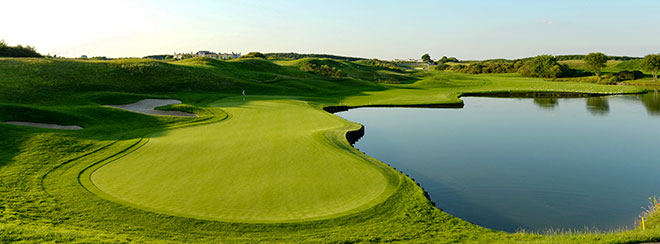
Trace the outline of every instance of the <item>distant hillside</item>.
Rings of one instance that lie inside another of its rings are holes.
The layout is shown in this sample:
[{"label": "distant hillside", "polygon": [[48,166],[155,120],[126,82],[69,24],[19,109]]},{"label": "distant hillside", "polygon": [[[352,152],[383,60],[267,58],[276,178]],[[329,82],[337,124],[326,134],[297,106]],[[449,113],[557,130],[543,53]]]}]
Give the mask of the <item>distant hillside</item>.
[{"label": "distant hillside", "polygon": [[[355,62],[331,59],[313,58],[307,58],[303,59],[300,59],[288,61],[280,61],[279,63],[285,66],[290,66],[297,67],[301,70],[308,70],[307,67],[318,67],[327,66],[332,69],[337,70],[345,74],[346,78],[381,83],[391,83],[396,84],[411,83],[417,80],[416,78],[407,73],[402,71],[395,66],[391,67],[372,60],[363,60]],[[319,73],[317,72],[311,71],[311,73]]]},{"label": "distant hillside", "polygon": [[173,56],[168,54],[162,54],[160,55],[151,55],[143,57],[145,59],[153,59],[160,60],[173,59]]},{"label": "distant hillside", "polygon": [[[558,55],[556,57],[558,61],[569,60],[578,60],[585,59],[583,58],[587,55]],[[607,56],[607,59],[610,60],[624,61],[637,59],[641,59],[641,57],[620,56]]]},{"label": "distant hillside", "polygon": [[34,47],[28,46],[24,47],[20,45],[14,46],[8,46],[4,40],[0,40],[0,57],[42,57],[42,55],[35,51]]},{"label": "distant hillside", "polygon": [[[225,61],[208,58],[197,57],[173,62],[167,62],[150,59],[127,59],[105,60],[77,59],[23,58],[0,58],[0,102],[36,102],[51,103],[57,100],[61,102],[74,102],[78,100],[72,95],[93,92],[146,93],[197,92],[217,92],[231,94],[240,94],[244,89],[250,94],[273,95],[328,96],[334,94],[350,92],[354,89],[362,91],[384,89],[376,83],[408,83],[416,78],[407,73],[370,65],[361,64],[345,61],[310,59],[278,61],[256,58],[240,59]],[[305,63],[312,63],[320,66],[325,65],[342,71],[347,76],[339,78],[329,77],[320,73],[306,71],[300,68]]]},{"label": "distant hillside", "polygon": [[327,54],[303,54],[295,53],[291,52],[293,53],[267,53],[264,55],[268,58],[282,58],[293,59],[314,58],[323,58],[339,60],[346,61],[351,61],[366,60],[365,58],[351,57],[340,56]]},{"label": "distant hillside", "polygon": [[[531,56],[533,57],[528,57],[516,59],[501,59],[503,58],[497,59],[475,60],[468,60],[463,62],[471,63],[480,62],[478,63],[488,62],[503,63],[520,61],[531,60],[536,56]],[[583,60],[586,55],[555,55],[557,61],[578,60]],[[619,56],[607,56],[607,60],[621,61],[638,60],[643,58],[641,57]]]}]

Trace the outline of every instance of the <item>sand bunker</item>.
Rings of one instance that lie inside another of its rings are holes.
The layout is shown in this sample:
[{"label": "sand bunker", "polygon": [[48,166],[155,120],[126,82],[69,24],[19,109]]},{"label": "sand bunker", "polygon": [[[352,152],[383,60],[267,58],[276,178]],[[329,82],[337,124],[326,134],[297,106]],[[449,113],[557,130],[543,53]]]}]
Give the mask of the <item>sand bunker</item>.
[{"label": "sand bunker", "polygon": [[40,123],[33,122],[13,121],[6,121],[3,123],[8,124],[23,126],[27,126],[34,127],[51,129],[70,130],[77,130],[84,129],[80,126],[76,125],[60,125],[56,124]]},{"label": "sand bunker", "polygon": [[178,100],[172,99],[145,99],[135,103],[122,105],[104,105],[108,106],[126,110],[139,113],[154,115],[176,116],[189,117],[197,117],[197,114],[178,111],[171,111],[155,110],[156,106],[157,107],[173,104],[181,104],[182,102]]}]

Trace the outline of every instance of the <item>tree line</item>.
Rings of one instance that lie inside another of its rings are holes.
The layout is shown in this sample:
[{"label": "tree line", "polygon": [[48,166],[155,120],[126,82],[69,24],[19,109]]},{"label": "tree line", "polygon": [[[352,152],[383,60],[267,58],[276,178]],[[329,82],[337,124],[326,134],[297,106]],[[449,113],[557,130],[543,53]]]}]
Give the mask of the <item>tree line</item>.
[{"label": "tree line", "polygon": [[[601,76],[601,70],[606,67],[606,63],[608,58],[605,54],[598,52],[594,53],[591,53],[585,56],[584,59],[587,69],[596,73],[596,76],[600,78]],[[653,79],[655,81],[657,81],[658,71],[660,71],[660,54],[651,54],[645,56],[641,61],[640,67],[643,69],[652,73]],[[613,78],[619,78],[627,76],[632,78],[639,77],[643,75],[640,71],[624,72],[623,71],[616,74]]]},{"label": "tree line", "polygon": [[401,71],[401,68],[396,64],[392,62],[380,60],[373,58],[375,59],[365,60],[360,60],[355,62],[358,63],[372,66],[382,68],[388,69],[396,71]]},{"label": "tree line", "polygon": [[292,59],[315,58],[325,58],[346,61],[351,61],[366,60],[365,58],[353,57],[348,57],[335,55],[325,54],[304,54],[296,53],[290,52],[292,53],[267,53],[264,55],[268,58],[279,58]]},{"label": "tree line", "polygon": [[4,40],[0,40],[0,57],[43,57],[42,55],[37,52],[36,51],[34,47],[30,46],[29,45],[24,47],[20,45],[13,46],[9,46]]},{"label": "tree line", "polygon": [[[493,73],[519,73],[524,76],[546,78],[578,77],[594,75],[600,79],[602,69],[605,68],[608,60],[625,60],[640,59],[623,56],[617,56],[609,57],[604,54],[599,52],[595,52],[587,55],[566,55],[562,56],[540,55],[535,57],[515,60],[491,60],[467,64],[450,65],[445,62],[434,62],[427,53],[422,56],[423,61],[429,63],[437,63],[436,70],[446,70],[470,74]],[[644,70],[651,72],[654,81],[657,81],[658,73],[660,70],[660,54],[650,54],[641,59],[640,67]],[[591,72],[586,72],[570,68],[568,65],[559,63],[559,61],[567,57],[580,57],[585,62],[586,70]],[[611,79],[617,81],[638,79],[643,77],[642,71],[622,71],[612,74]],[[448,60],[444,56],[442,60]]]},{"label": "tree line", "polygon": [[302,70],[311,73],[333,78],[341,78],[345,77],[345,75],[341,70],[334,67],[332,67],[326,64],[317,64],[309,62],[305,62],[300,68]]},{"label": "tree line", "polygon": [[541,55],[531,59],[510,61],[489,61],[466,64],[449,65],[447,64],[440,64],[435,67],[436,70],[446,70],[470,74],[493,73],[519,73],[525,76],[532,77],[548,78],[571,77],[581,76],[585,75],[584,72],[569,68],[567,64],[559,64],[557,58],[551,55]]},{"label": "tree line", "polygon": [[438,64],[443,64],[451,62],[454,63],[458,63],[460,62],[457,58],[444,56],[436,61],[432,60],[431,56],[427,53],[428,54],[424,54],[421,58],[424,63],[433,64],[437,65]]},{"label": "tree line", "polygon": [[[557,55],[556,57],[558,61],[573,60],[579,60],[583,59],[588,55]],[[621,56],[607,56],[607,60],[625,61],[637,59],[641,59],[639,57]]]}]

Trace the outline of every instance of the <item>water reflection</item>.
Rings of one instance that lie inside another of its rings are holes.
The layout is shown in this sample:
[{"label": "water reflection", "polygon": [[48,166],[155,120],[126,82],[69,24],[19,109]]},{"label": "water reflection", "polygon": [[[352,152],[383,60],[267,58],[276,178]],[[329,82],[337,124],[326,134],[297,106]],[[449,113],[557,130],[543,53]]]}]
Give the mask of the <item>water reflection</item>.
[{"label": "water reflection", "polygon": [[[635,101],[644,105],[649,115],[660,116],[660,95],[658,89],[650,92],[633,96],[623,96],[623,100]],[[609,97],[588,97],[586,100],[586,109],[593,115],[607,115],[610,111]],[[556,98],[538,97],[533,99],[533,103],[543,110],[553,110],[559,106],[559,102],[562,98]]]},{"label": "water reflection", "polygon": [[534,98],[533,100],[535,104],[539,106],[540,108],[552,110],[553,109],[558,105],[558,99],[556,98]]},{"label": "water reflection", "polygon": [[660,93],[654,91],[646,94],[608,97],[572,98],[499,98],[465,97],[465,107],[460,109],[386,108],[361,108],[338,113],[342,117],[365,125],[366,134],[354,147],[412,176],[446,212],[482,226],[512,232],[519,228],[540,231],[550,228],[573,228],[596,227],[604,231],[632,226],[640,212],[640,207],[645,206],[649,195],[657,195],[660,183],[657,147],[660,141]]},{"label": "water reflection", "polygon": [[588,97],[586,100],[586,105],[588,110],[594,115],[606,115],[609,111],[610,108],[608,100],[606,97]]},{"label": "water reflection", "polygon": [[640,103],[645,107],[648,114],[654,116],[660,116],[660,96],[657,89],[647,93],[634,96],[622,96],[623,99]]},{"label": "water reflection", "polygon": [[649,114],[652,115],[656,116],[660,115],[660,101],[659,97],[658,90],[653,90],[655,91],[651,92],[641,95],[641,100],[642,102],[645,106]]}]

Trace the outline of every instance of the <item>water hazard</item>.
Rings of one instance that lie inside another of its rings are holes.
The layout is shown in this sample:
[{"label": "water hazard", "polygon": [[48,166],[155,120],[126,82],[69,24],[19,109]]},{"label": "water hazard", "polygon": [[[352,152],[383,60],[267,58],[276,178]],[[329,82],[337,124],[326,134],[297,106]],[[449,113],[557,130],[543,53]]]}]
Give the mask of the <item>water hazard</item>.
[{"label": "water hazard", "polygon": [[594,228],[608,230],[632,227],[644,207],[648,206],[648,197],[660,194],[660,104],[657,92],[642,95],[578,98],[500,98],[464,97],[465,107],[460,109],[396,108],[360,108],[338,113],[343,118],[366,125],[366,134],[354,147],[410,175],[428,192],[439,208],[453,215],[482,226],[512,232],[521,229],[540,231],[550,229],[577,229]]}]

